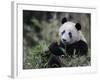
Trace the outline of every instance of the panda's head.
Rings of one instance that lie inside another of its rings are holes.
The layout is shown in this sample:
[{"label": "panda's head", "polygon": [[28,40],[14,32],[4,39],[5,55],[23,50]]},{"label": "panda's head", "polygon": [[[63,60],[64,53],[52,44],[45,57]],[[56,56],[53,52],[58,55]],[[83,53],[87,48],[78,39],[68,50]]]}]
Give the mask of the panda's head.
[{"label": "panda's head", "polygon": [[[68,20],[65,18],[62,19],[62,24],[60,28],[59,29],[59,35],[62,43],[67,44],[71,44],[80,40],[83,40],[84,39],[82,33],[81,32],[81,25],[79,23],[75,23],[70,21],[66,21]],[[85,41],[86,40],[84,40],[84,41]]]}]

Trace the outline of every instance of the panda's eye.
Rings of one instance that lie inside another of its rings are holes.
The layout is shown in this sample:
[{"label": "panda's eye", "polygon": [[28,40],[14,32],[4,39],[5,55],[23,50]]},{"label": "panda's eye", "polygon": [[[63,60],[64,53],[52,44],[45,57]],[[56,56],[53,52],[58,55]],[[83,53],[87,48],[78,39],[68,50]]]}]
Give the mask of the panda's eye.
[{"label": "panda's eye", "polygon": [[65,33],[65,29],[61,34],[63,35]]},{"label": "panda's eye", "polygon": [[70,32],[68,33],[70,38],[72,38],[72,33]]}]

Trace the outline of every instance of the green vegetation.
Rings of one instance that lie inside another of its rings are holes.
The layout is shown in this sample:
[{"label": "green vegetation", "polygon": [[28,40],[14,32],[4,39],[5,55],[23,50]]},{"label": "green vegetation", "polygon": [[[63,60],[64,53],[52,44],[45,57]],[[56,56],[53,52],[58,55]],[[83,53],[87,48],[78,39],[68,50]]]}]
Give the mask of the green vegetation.
[{"label": "green vegetation", "polygon": [[25,53],[24,56],[24,66],[22,66],[26,69],[29,69],[36,68],[34,69],[39,68],[44,68],[46,63],[47,63],[47,59],[48,60],[46,55],[45,57],[44,51],[47,47],[47,46],[44,41],[40,41],[39,44],[31,48],[27,48],[24,53]]}]

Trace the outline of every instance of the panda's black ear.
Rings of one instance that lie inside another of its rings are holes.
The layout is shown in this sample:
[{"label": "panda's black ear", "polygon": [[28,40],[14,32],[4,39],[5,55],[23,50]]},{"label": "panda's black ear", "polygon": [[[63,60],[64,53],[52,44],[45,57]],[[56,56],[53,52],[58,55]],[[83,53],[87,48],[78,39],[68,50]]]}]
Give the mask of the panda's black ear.
[{"label": "panda's black ear", "polygon": [[75,27],[76,27],[77,30],[81,30],[81,26],[80,23],[76,23]]},{"label": "panda's black ear", "polygon": [[67,18],[65,17],[64,17],[61,22],[63,25],[66,21],[67,23]]}]

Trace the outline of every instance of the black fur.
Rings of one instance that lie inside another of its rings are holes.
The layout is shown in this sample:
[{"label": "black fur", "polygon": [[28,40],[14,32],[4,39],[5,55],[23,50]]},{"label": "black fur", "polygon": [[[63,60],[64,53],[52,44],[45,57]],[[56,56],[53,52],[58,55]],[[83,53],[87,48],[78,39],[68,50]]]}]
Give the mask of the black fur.
[{"label": "black fur", "polygon": [[57,56],[60,56],[66,54],[64,53],[63,52],[61,49],[61,48],[65,49],[67,54],[71,56],[75,53],[77,55],[81,55],[79,56],[86,55],[87,55],[88,50],[88,46],[87,43],[81,40],[72,44],[68,44],[66,45],[61,42],[60,41],[60,45],[59,46],[57,42],[52,43],[49,47],[49,49],[51,52],[52,53]]},{"label": "black fur", "polygon": [[64,54],[63,52],[60,48],[60,47],[57,42],[53,42],[49,47],[50,52],[57,56],[65,55]]},{"label": "black fur", "polygon": [[67,23],[67,18],[65,17],[64,17],[61,22],[63,25],[66,21]]},{"label": "black fur", "polygon": [[61,67],[62,63],[61,65],[61,61],[58,56],[52,55],[51,55],[48,62],[48,66],[46,67],[50,68],[54,68]]},{"label": "black fur", "polygon": [[75,26],[77,30],[81,30],[81,25],[78,23],[77,22]]},{"label": "black fur", "polygon": [[62,48],[64,48],[65,49],[67,54],[71,56],[75,53],[77,55],[81,55],[79,56],[86,55],[87,55],[88,50],[88,46],[87,43],[81,40],[72,44],[64,45],[65,44],[61,43]]}]

